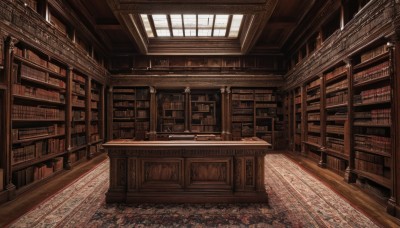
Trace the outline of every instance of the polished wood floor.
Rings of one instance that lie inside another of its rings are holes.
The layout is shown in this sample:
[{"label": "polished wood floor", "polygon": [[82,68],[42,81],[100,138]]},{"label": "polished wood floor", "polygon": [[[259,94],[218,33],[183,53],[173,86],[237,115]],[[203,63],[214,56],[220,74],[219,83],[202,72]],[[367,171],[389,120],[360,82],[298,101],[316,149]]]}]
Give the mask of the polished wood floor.
[{"label": "polished wood floor", "polygon": [[[284,153],[290,158],[311,174],[315,176],[333,189],[339,194],[346,198],[350,203],[364,212],[383,227],[400,227],[400,221],[387,214],[384,207],[372,199],[355,185],[347,184],[341,177],[329,170],[318,167],[316,163],[294,153]],[[14,200],[6,203],[0,206],[0,227],[3,227],[16,219],[20,216],[27,212],[35,206],[57,192],[83,174],[89,171],[107,157],[105,153],[94,158],[89,162],[80,164],[69,171],[63,173],[53,180],[32,191],[29,191],[21,195]]]}]

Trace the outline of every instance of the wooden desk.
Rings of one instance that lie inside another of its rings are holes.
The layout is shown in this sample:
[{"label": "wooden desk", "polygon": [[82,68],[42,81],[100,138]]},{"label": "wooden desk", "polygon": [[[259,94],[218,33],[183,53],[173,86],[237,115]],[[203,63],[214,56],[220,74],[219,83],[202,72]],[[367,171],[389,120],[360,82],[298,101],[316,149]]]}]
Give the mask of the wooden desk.
[{"label": "wooden desk", "polygon": [[130,203],[137,202],[197,203],[208,202],[267,202],[267,196],[264,185],[264,157],[270,144],[262,140],[246,141],[141,141],[114,140],[103,145],[108,153],[110,160],[110,187],[106,195],[106,202],[126,202]]}]

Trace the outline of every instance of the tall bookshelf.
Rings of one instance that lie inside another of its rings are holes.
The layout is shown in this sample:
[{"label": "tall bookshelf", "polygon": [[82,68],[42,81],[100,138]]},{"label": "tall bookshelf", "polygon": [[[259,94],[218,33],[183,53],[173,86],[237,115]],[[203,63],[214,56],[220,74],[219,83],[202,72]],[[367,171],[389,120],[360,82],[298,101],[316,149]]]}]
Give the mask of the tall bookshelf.
[{"label": "tall bookshelf", "polygon": [[11,114],[12,142],[11,160],[12,182],[17,186],[17,192],[23,192],[36,184],[54,175],[63,169],[64,161],[66,157],[66,130],[65,126],[66,116],[66,83],[67,77],[66,70],[66,66],[49,58],[36,50],[27,48],[21,44],[16,47],[12,72],[12,110]]},{"label": "tall bookshelf", "polygon": [[161,91],[158,95],[158,120],[159,118],[158,125],[158,132],[163,133],[179,133],[184,132],[185,128],[185,97],[182,91]]},{"label": "tall bookshelf", "polygon": [[272,89],[254,89],[255,122],[255,136],[266,141],[271,143],[274,142],[275,130],[275,125],[277,117],[277,99],[275,94]]},{"label": "tall bookshelf", "polygon": [[338,65],[331,68],[324,75],[324,81],[323,85],[325,92],[325,116],[324,114],[325,123],[323,131],[325,131],[325,140],[324,142],[325,148],[324,152],[326,156],[324,161],[327,167],[332,170],[343,176],[348,165],[350,151],[349,144],[350,135],[349,134],[349,121],[348,110],[349,104],[348,100],[350,99],[349,94],[349,90],[348,67],[343,63],[339,63]]},{"label": "tall bookshelf", "polygon": [[148,138],[148,133],[150,129],[150,93],[149,88],[136,88],[136,106],[135,104],[136,109],[135,114],[136,112],[135,127],[135,139],[138,140],[144,140]]},{"label": "tall bookshelf", "polygon": [[308,157],[318,162],[322,161],[321,160],[321,152],[320,148],[322,147],[323,139],[322,124],[321,119],[322,121],[323,112],[321,112],[321,97],[323,96],[321,88],[322,79],[318,76],[306,83],[304,92],[306,101],[304,109],[306,115],[304,143],[305,148],[305,152]]},{"label": "tall bookshelf", "polygon": [[392,116],[393,108],[391,104],[392,88],[391,77],[393,76],[390,70],[393,66],[390,60],[389,52],[386,45],[381,45],[367,50],[354,57],[353,78],[353,114],[354,118],[353,123],[353,136],[352,134],[354,157],[354,172],[357,177],[357,183],[380,198],[386,199],[391,197],[393,172],[392,168],[392,156],[394,149],[392,121]]},{"label": "tall bookshelf", "polygon": [[113,130],[113,139],[133,139],[135,136],[135,120],[136,114],[135,110],[136,106],[136,97],[135,99],[136,89],[133,87],[113,87],[113,122],[112,126]]},{"label": "tall bookshelf", "polygon": [[220,112],[220,95],[214,91],[196,91],[192,91],[190,95],[191,125],[191,133],[210,133],[214,134],[220,132],[220,125],[221,119],[219,114]]},{"label": "tall bookshelf", "polygon": [[303,101],[303,96],[302,89],[303,88],[299,87],[294,90],[293,95],[294,100],[293,101],[293,131],[294,135],[293,140],[294,138],[293,145],[293,151],[297,152],[301,152],[302,136],[302,111],[303,105],[302,107]]},{"label": "tall bookshelf", "polygon": [[87,152],[88,138],[87,139],[88,129],[87,124],[90,120],[86,108],[88,105],[87,101],[90,91],[88,91],[88,80],[87,76],[75,70],[72,71],[71,86],[71,108],[72,112],[71,117],[71,139],[69,161],[72,164],[85,160],[87,156]]},{"label": "tall bookshelf", "polygon": [[255,109],[254,98],[254,91],[251,89],[232,89],[232,105],[231,109],[232,117],[232,140],[239,140],[244,137],[250,137],[254,136],[254,113]]},{"label": "tall bookshelf", "polygon": [[101,145],[104,141],[104,134],[103,130],[104,120],[103,105],[104,105],[102,100],[103,96],[103,86],[95,80],[91,80],[90,103],[90,115],[89,136],[88,134],[89,140],[89,156],[91,157],[96,154],[100,153],[102,148]]}]

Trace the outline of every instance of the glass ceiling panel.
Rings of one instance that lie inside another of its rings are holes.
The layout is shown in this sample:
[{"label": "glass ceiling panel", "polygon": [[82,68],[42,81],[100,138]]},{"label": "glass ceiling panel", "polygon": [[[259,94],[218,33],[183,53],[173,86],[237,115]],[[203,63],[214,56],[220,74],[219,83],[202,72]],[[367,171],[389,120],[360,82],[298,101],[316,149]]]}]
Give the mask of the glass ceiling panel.
[{"label": "glass ceiling panel", "polygon": [[[141,14],[142,21],[148,37],[180,37],[184,36],[189,37],[227,37],[234,38],[238,36],[242,21],[244,15],[212,14],[173,14],[169,15],[165,14],[154,14],[150,16],[145,14]],[[228,22],[230,25],[229,34],[227,34],[228,28],[227,30]],[[153,33],[152,26],[154,24],[155,34]]]},{"label": "glass ceiling panel", "polygon": [[237,37],[239,33],[239,31],[243,17],[243,15],[233,15],[230,29],[229,36],[230,37]]},{"label": "glass ceiling panel", "polygon": [[148,37],[154,37],[153,31],[152,31],[150,23],[147,15],[145,14],[141,14],[141,18],[146,32]]}]

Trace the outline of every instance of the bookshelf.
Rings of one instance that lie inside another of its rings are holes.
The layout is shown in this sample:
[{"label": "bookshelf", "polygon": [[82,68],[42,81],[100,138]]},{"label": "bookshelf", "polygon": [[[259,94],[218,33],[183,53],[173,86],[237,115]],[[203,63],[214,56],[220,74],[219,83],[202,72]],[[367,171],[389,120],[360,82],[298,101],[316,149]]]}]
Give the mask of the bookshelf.
[{"label": "bookshelf", "polygon": [[66,158],[66,128],[65,124],[66,116],[66,83],[67,79],[66,66],[61,63],[54,60],[50,60],[47,56],[33,49],[26,47],[21,43],[15,49],[15,57],[14,55],[11,83],[12,102],[11,119],[11,161],[12,181],[15,185],[18,193],[25,191],[33,186],[63,170],[64,161]]},{"label": "bookshelf", "polygon": [[113,87],[113,121],[112,125],[113,133],[113,139],[133,139],[135,136],[135,119],[136,115],[135,111],[136,107],[136,89],[133,87]]},{"label": "bookshelf", "polygon": [[150,129],[150,93],[149,88],[136,88],[136,106],[135,104],[136,109],[135,130],[135,136],[136,140],[144,140],[148,138],[148,133]]},{"label": "bookshelf", "polygon": [[158,104],[158,132],[163,133],[179,133],[184,132],[185,128],[185,97],[182,91],[162,91],[157,94]]},{"label": "bookshelf", "polygon": [[277,98],[272,89],[254,89],[255,113],[255,136],[266,141],[272,143],[276,132],[275,125],[275,121],[277,117]]},{"label": "bookshelf", "polygon": [[324,161],[327,167],[342,176],[344,176],[345,171],[348,166],[350,150],[349,145],[349,119],[348,115],[349,105],[349,88],[348,67],[343,63],[339,63],[338,65],[330,68],[324,75],[323,81],[324,79],[323,87],[325,91],[325,104],[324,106],[325,110],[324,114],[325,122],[324,128],[325,136],[325,143],[324,141],[325,148],[323,152],[325,153]]},{"label": "bookshelf", "polygon": [[302,130],[302,112],[303,96],[302,89],[303,88],[299,87],[294,90],[293,95],[294,102],[293,103],[293,130],[294,136],[293,151],[297,152],[301,152]]},{"label": "bookshelf", "polygon": [[219,114],[220,112],[220,95],[215,91],[205,91],[193,90],[190,95],[190,112],[191,114],[190,119],[191,119],[190,123],[192,133],[217,133],[221,132],[219,123],[222,122]]},{"label": "bookshelf", "polygon": [[89,140],[89,158],[101,152],[101,145],[104,141],[104,135],[103,130],[104,118],[102,96],[103,98],[103,86],[99,83],[94,80],[91,80],[90,93],[90,104],[88,108],[90,108],[90,115],[89,132],[88,136]]},{"label": "bookshelf", "polygon": [[322,126],[321,119],[322,121],[323,112],[321,112],[321,97],[323,97],[321,86],[322,79],[318,76],[315,77],[305,85],[305,91],[302,93],[305,94],[305,100],[306,100],[304,109],[306,117],[304,141],[304,150],[308,157],[320,163],[321,159],[321,153],[320,149],[323,143],[323,133],[321,128]]},{"label": "bookshelf", "polygon": [[366,50],[355,56],[354,60],[353,75],[353,127],[352,141],[354,141],[352,151],[354,151],[354,172],[357,178],[356,182],[365,189],[368,189],[380,198],[390,198],[392,189],[392,180],[393,172],[392,168],[393,141],[392,114],[393,110],[391,96],[392,87],[391,78],[392,76],[390,68],[393,67],[389,57],[390,55],[386,45],[379,45]]},{"label": "bookshelf", "polygon": [[232,140],[239,140],[244,137],[250,137],[254,136],[254,110],[255,112],[254,91],[251,89],[239,89],[234,88],[236,89],[232,89],[232,108]]},{"label": "bookshelf", "polygon": [[87,137],[89,133],[88,124],[90,121],[89,114],[87,110],[89,94],[90,93],[88,84],[89,82],[88,77],[82,73],[74,69],[71,73],[71,77],[70,81],[71,85],[71,139],[69,151],[69,162],[73,165],[84,160],[87,156],[86,152],[88,143],[89,142]]}]

